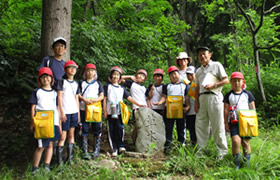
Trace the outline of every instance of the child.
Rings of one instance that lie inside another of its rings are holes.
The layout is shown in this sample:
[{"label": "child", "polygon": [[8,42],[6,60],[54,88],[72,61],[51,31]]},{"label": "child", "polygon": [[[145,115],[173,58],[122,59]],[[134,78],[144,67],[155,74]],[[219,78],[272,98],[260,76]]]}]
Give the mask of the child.
[{"label": "child", "polygon": [[58,97],[58,103],[60,111],[60,117],[63,123],[62,124],[62,135],[60,140],[59,141],[57,149],[58,163],[59,165],[63,164],[63,157],[64,145],[66,138],[66,134],[68,137],[68,159],[69,163],[71,163],[73,159],[74,138],[74,134],[75,128],[80,122],[79,107],[79,101],[78,97],[79,93],[79,88],[78,84],[74,79],[74,77],[77,71],[78,66],[74,61],[70,60],[65,63],[64,70],[65,70],[65,74],[62,79],[59,80],[57,85]]},{"label": "child", "polygon": [[[181,82],[180,81],[179,77],[180,77],[179,73],[179,69],[175,66],[169,66],[168,71],[171,82],[165,86],[164,87],[162,96],[159,102],[154,103],[154,105],[159,105],[164,104],[168,96],[183,96],[183,111],[186,112],[190,109],[189,100],[187,94],[189,87],[189,85],[187,85]],[[167,118],[165,113],[164,119],[166,132],[166,136],[165,151],[168,150],[171,144],[172,140],[172,136],[173,132],[174,122],[176,122],[178,140],[184,147],[185,143],[185,119],[183,115],[181,119],[177,119]]]},{"label": "child", "polygon": [[32,119],[30,127],[31,132],[33,132],[34,128],[34,117],[36,112],[38,111],[49,110],[53,110],[54,112],[55,137],[54,138],[46,139],[39,139],[37,140],[38,144],[38,146],[35,151],[33,157],[33,162],[32,173],[35,174],[38,170],[38,168],[43,151],[46,149],[45,156],[45,162],[44,167],[46,171],[50,171],[50,163],[52,158],[53,150],[53,141],[59,140],[61,128],[57,109],[57,93],[53,88],[52,90],[52,86],[54,82],[54,78],[51,69],[47,67],[44,67],[39,70],[37,81],[38,85],[39,88],[36,88],[32,93],[32,95],[29,101],[32,105],[31,106],[31,119]]},{"label": "child", "polygon": [[187,77],[190,82],[190,87],[188,91],[188,96],[190,103],[190,109],[187,113],[186,118],[186,128],[189,129],[190,138],[191,140],[191,144],[194,145],[196,144],[196,139],[195,124],[196,114],[194,109],[195,101],[195,92],[196,84],[194,83],[195,81],[195,67],[193,66],[189,66],[186,70]]},{"label": "child", "polygon": [[[147,73],[146,70],[142,69],[139,69],[136,74],[136,76],[126,75],[122,76],[122,81],[120,82],[124,83],[125,87],[128,87],[130,90],[131,96],[138,102],[146,106],[148,106],[149,102],[149,98],[145,96],[146,91],[146,87],[143,84],[147,77]],[[132,138],[134,143],[136,142],[137,134],[137,127],[135,126],[132,133]],[[133,105],[133,117],[135,121],[135,116],[137,111],[139,108],[140,107],[134,104]],[[132,80],[127,80],[127,79],[131,79]]]},{"label": "child", "polygon": [[135,104],[140,107],[144,107],[145,105],[138,103],[135,99],[131,97],[124,87],[119,85],[119,84],[121,80],[122,73],[122,69],[119,67],[115,66],[111,68],[109,80],[111,83],[104,86],[104,100],[103,102],[104,116],[108,121],[109,142],[113,152],[111,156],[116,157],[118,154],[118,149],[120,154],[120,152],[122,152],[126,151],[124,144],[124,129],[122,119],[120,112],[119,104],[124,98],[127,99],[134,104]]},{"label": "child", "polygon": [[241,138],[239,135],[239,128],[238,123],[232,124],[234,123],[228,122],[229,116],[229,108],[232,106],[236,106],[236,109],[255,109],[255,99],[251,92],[245,90],[245,82],[243,74],[240,72],[233,72],[231,75],[231,79],[230,81],[232,89],[232,90],[225,95],[224,100],[224,119],[225,127],[226,131],[230,132],[232,141],[232,153],[234,157],[234,162],[236,166],[236,170],[240,169],[241,161],[240,146],[241,144],[243,148],[244,160],[249,164],[251,150],[250,143],[250,138]]},{"label": "child", "polygon": [[52,71],[54,76],[54,87],[56,87],[57,81],[57,80],[61,79],[64,74],[65,74],[64,69],[65,61],[63,60],[63,56],[66,51],[66,46],[67,40],[62,37],[56,37],[53,42],[52,47],[54,54],[54,56],[48,56],[44,57],[39,68],[39,69],[43,67],[47,67],[51,68]]},{"label": "child", "polygon": [[88,139],[89,129],[90,125],[92,125],[93,135],[94,133],[95,144],[93,156],[96,159],[99,155],[101,139],[102,123],[103,122],[96,122],[90,123],[85,121],[86,105],[86,104],[90,104],[102,101],[104,98],[104,92],[102,84],[98,81],[96,79],[96,72],[97,74],[96,66],[90,63],[86,65],[85,70],[85,74],[86,80],[82,81],[80,84],[81,94],[79,94],[79,99],[81,100],[80,105],[80,111],[82,126],[83,148],[84,155],[83,156],[84,159],[91,159],[91,157],[89,153],[88,152]]},{"label": "child", "polygon": [[159,102],[161,98],[163,89],[164,84],[163,86],[162,82],[164,77],[164,71],[161,69],[156,69],[155,71],[154,69],[153,76],[155,84],[150,84],[146,92],[146,97],[148,97],[150,101],[149,100],[148,106],[155,111],[160,114],[163,115],[164,108],[164,104],[159,105],[159,106],[152,104],[155,102]]}]

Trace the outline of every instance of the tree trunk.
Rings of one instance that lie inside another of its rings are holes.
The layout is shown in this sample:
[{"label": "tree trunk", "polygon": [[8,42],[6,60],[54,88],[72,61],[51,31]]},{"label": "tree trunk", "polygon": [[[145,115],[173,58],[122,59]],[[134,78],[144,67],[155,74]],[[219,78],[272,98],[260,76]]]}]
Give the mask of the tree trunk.
[{"label": "tree trunk", "polygon": [[54,38],[62,36],[63,37],[67,40],[67,50],[63,57],[66,61],[70,59],[70,46],[71,24],[72,1],[73,0],[43,0],[42,5],[42,17],[41,38],[41,57],[44,57],[49,55],[53,55],[52,45]]},{"label": "tree trunk", "polygon": [[256,75],[257,80],[259,89],[261,93],[262,97],[263,100],[266,105],[267,102],[263,86],[261,78],[260,70],[259,57],[259,52],[257,46],[257,41],[256,34],[254,33],[252,33],[253,41],[254,58],[255,65]]}]

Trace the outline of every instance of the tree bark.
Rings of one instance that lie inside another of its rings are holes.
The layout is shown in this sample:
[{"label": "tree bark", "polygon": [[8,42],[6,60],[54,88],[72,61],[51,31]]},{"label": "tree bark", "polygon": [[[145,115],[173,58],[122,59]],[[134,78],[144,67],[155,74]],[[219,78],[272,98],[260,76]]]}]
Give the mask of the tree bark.
[{"label": "tree bark", "polygon": [[52,45],[54,38],[62,36],[63,37],[67,40],[67,47],[66,52],[62,58],[66,61],[70,59],[70,47],[71,25],[71,20],[72,4],[72,0],[43,0],[42,5],[42,17],[41,38],[41,57],[44,57],[49,55],[53,55]]}]

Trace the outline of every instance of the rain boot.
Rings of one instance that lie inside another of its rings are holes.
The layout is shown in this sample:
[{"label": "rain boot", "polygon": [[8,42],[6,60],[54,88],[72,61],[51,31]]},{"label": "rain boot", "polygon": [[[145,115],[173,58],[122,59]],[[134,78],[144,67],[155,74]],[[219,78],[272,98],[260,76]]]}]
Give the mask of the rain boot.
[{"label": "rain boot", "polygon": [[64,162],[63,161],[64,150],[64,146],[57,146],[57,164],[59,165],[63,165]]},{"label": "rain boot", "polygon": [[249,169],[250,165],[250,156],[252,155],[248,154],[243,154],[243,162],[248,165],[247,166]]},{"label": "rain boot", "polygon": [[93,157],[96,158],[98,158],[100,151],[101,137],[100,136],[96,136],[95,139],[95,148],[93,149],[95,149],[93,153]]},{"label": "rain boot", "polygon": [[241,155],[239,152],[238,154],[234,154],[233,156],[234,158],[234,162],[236,166],[235,171],[239,170],[240,169],[241,159]]},{"label": "rain boot", "polygon": [[72,143],[68,143],[68,159],[67,159],[70,165],[72,163],[74,155],[73,151],[74,149],[74,144]]},{"label": "rain boot", "polygon": [[83,159],[88,160],[92,159],[91,158],[90,154],[88,152],[88,136],[83,136],[83,151],[84,155],[83,153]]}]

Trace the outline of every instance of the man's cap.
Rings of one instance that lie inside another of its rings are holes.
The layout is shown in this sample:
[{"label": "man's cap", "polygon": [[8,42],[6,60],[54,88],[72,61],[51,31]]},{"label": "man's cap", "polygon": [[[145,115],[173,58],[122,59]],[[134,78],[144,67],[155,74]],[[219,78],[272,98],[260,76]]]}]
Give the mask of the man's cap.
[{"label": "man's cap", "polygon": [[86,69],[95,69],[96,71],[96,65],[92,64],[93,63],[88,63],[85,68]]},{"label": "man's cap", "polygon": [[122,73],[122,69],[120,67],[116,66],[115,66],[111,68],[110,71],[111,72],[115,70],[119,72],[121,75]]},{"label": "man's cap", "polygon": [[40,69],[38,73],[37,80],[38,87],[40,87],[40,83],[39,79],[42,75],[46,74],[51,76],[52,78],[52,83],[51,81],[52,86],[54,82],[54,77],[52,71],[49,67],[44,67],[40,68]]},{"label": "man's cap", "polygon": [[189,55],[185,52],[180,52],[176,58],[176,64],[179,66],[178,60],[183,59],[188,59],[189,63],[193,62],[192,61],[192,58],[188,56]]},{"label": "man's cap", "polygon": [[210,49],[209,48],[205,46],[200,46],[202,47],[197,48],[196,52],[198,53],[200,50],[205,50],[210,51]]},{"label": "man's cap", "polygon": [[242,73],[240,72],[233,72],[231,75],[231,79],[243,79],[244,81],[244,77]]},{"label": "man's cap", "polygon": [[188,66],[186,70],[187,75],[188,74],[192,74],[195,73],[195,67],[193,66]]},{"label": "man's cap", "polygon": [[179,71],[179,69],[175,66],[170,66],[168,69],[168,73],[170,73],[174,71]]},{"label": "man's cap", "polygon": [[54,38],[54,40],[52,46],[53,48],[55,44],[55,43],[59,42],[65,45],[66,48],[66,43],[67,43],[66,39],[60,36],[61,37],[58,37]]},{"label": "man's cap", "polygon": [[159,74],[163,76],[164,76],[164,71],[161,69],[155,69],[153,73],[153,75],[158,74]]},{"label": "man's cap", "polygon": [[64,69],[68,67],[74,67],[78,68],[78,66],[74,61],[70,60],[69,60],[65,63],[64,68]]}]

